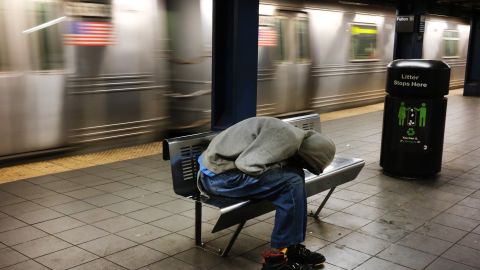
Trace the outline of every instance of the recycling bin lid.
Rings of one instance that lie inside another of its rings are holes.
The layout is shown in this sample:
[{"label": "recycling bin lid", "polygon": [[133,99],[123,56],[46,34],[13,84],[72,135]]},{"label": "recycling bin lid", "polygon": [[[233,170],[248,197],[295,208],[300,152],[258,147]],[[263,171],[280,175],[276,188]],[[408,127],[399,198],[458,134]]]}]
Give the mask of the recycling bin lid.
[{"label": "recycling bin lid", "polygon": [[387,67],[387,79],[386,90],[391,96],[410,97],[440,97],[448,94],[450,78],[450,66],[444,62],[439,60],[417,59],[399,59],[391,62]]}]

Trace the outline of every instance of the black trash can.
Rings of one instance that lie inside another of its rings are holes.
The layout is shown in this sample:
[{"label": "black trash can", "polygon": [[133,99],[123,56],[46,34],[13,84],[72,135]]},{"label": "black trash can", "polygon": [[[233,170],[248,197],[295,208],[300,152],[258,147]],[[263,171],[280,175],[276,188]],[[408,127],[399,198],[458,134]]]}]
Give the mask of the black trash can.
[{"label": "black trash can", "polygon": [[410,60],[395,60],[388,65],[386,90],[388,94],[385,99],[382,136],[380,164],[383,168],[384,173],[396,176],[413,178],[433,176],[441,170],[447,100],[446,96],[449,90],[450,68],[444,61],[416,59]]}]

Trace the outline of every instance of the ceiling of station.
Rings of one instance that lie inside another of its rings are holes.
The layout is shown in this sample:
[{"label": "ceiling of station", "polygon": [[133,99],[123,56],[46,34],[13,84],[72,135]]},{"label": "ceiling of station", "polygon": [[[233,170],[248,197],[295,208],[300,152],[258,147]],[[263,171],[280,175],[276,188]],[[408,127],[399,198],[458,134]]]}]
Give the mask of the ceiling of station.
[{"label": "ceiling of station", "polygon": [[[428,13],[434,14],[451,16],[460,17],[469,17],[473,13],[480,13],[480,0],[424,0],[426,7]],[[389,6],[395,8],[400,4],[404,5],[410,3],[408,2],[417,4],[417,1],[413,0],[408,1],[406,0],[337,0],[338,3],[350,5],[362,5],[385,6]]]},{"label": "ceiling of station", "polygon": [[459,7],[467,9],[474,9],[480,11],[480,1],[478,0],[435,0],[436,4],[451,6],[455,7]]}]

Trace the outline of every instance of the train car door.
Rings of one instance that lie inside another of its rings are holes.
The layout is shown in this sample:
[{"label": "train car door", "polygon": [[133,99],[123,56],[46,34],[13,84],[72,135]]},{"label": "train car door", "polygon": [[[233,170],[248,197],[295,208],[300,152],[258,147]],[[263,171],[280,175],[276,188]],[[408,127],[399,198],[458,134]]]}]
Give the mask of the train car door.
[{"label": "train car door", "polygon": [[65,144],[64,115],[64,83],[65,73],[63,65],[63,44],[61,39],[63,8],[63,0],[30,0],[28,1],[0,1],[0,10],[0,21],[0,37],[4,55],[8,55],[8,62],[0,60],[0,98],[7,102],[8,106],[4,107],[0,110],[0,121],[6,115],[9,119],[1,132],[0,137],[9,144],[0,143],[0,157],[3,157],[57,148]]},{"label": "train car door", "polygon": [[276,27],[278,36],[277,51],[277,57],[276,77],[274,89],[277,93],[278,105],[278,114],[301,111],[308,109],[308,93],[311,64],[309,36],[308,14],[303,12],[283,11],[277,11]]}]

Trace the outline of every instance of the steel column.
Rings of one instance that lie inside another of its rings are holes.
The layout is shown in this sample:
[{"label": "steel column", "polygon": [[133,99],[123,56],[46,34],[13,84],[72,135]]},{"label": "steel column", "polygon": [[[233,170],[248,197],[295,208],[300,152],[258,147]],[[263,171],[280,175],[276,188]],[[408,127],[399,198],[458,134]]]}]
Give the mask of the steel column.
[{"label": "steel column", "polygon": [[464,96],[480,96],[480,14],[477,13],[472,15],[469,41],[467,61],[465,76]]},{"label": "steel column", "polygon": [[422,59],[423,43],[423,31],[420,26],[420,22],[422,18],[425,18],[426,8],[426,0],[409,0],[407,1],[399,1],[397,9],[397,16],[414,15],[414,30],[411,32],[404,32],[400,33],[396,31],[395,35],[394,52],[393,59]]},{"label": "steel column", "polygon": [[258,18],[259,0],[213,0],[213,43],[212,88],[212,130],[222,130],[242,120],[256,115],[256,97],[258,42]]}]

